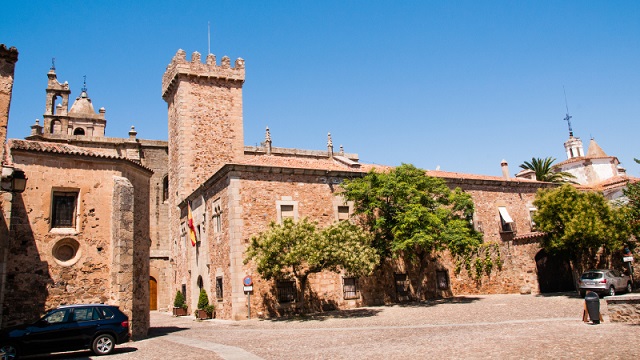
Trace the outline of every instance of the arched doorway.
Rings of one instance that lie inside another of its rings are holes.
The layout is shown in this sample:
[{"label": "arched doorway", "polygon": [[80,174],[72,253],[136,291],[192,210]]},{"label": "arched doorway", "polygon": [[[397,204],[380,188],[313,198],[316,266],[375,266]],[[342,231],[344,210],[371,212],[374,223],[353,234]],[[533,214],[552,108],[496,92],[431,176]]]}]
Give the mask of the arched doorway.
[{"label": "arched doorway", "polygon": [[149,301],[150,306],[150,310],[156,310],[158,309],[157,302],[157,282],[155,278],[151,277],[150,276],[149,283],[149,289],[150,303]]},{"label": "arched doorway", "polygon": [[538,252],[535,258],[538,276],[539,289],[541,293],[546,293],[572,291],[575,290],[573,279],[571,266],[568,260],[561,256],[548,254],[544,249]]}]

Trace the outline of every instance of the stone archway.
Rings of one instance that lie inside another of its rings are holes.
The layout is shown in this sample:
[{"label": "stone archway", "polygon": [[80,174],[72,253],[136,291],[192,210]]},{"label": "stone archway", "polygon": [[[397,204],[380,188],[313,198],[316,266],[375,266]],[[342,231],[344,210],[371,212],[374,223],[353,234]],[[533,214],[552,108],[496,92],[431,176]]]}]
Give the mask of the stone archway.
[{"label": "stone archway", "polygon": [[562,256],[549,254],[543,249],[536,254],[535,258],[538,277],[539,289],[541,293],[546,293],[572,291],[575,290],[573,279],[571,266],[568,260]]},{"label": "stone archway", "polygon": [[157,293],[157,282],[155,278],[154,277],[150,277],[149,282],[149,287],[150,303],[149,301],[150,310],[157,310],[158,308]]}]

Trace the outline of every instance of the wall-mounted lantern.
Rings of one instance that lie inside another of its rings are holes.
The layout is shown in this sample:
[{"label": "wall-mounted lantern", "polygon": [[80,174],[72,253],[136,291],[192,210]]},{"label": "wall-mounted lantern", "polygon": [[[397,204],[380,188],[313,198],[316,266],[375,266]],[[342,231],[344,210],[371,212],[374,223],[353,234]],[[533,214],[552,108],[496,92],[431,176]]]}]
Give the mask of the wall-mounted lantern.
[{"label": "wall-mounted lantern", "polygon": [[2,166],[2,173],[0,182],[0,186],[1,190],[9,192],[18,193],[22,193],[26,189],[26,185],[27,179],[24,172],[20,169],[7,166]]}]

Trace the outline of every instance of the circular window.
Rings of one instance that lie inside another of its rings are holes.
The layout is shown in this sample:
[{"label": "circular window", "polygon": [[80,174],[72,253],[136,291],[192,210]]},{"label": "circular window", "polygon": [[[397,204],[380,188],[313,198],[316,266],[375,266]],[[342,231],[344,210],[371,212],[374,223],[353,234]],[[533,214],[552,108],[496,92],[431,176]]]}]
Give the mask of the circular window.
[{"label": "circular window", "polygon": [[56,262],[61,265],[66,266],[70,266],[76,263],[79,258],[81,253],[79,244],[77,240],[69,238],[64,239],[60,240],[54,245],[52,250],[52,254]]}]

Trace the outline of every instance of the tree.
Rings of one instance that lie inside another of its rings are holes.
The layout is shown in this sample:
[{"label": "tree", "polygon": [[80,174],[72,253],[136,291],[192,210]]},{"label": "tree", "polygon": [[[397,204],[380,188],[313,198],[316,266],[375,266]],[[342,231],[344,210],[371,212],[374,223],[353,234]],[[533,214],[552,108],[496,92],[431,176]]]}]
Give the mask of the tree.
[{"label": "tree", "polygon": [[543,159],[539,158],[532,158],[531,162],[526,161],[519,167],[526,170],[531,170],[535,173],[537,181],[551,182],[555,183],[566,182],[572,182],[572,179],[576,179],[574,175],[568,172],[554,172],[552,165],[556,158],[548,157]]},{"label": "tree", "polygon": [[371,245],[371,237],[359,227],[347,221],[338,222],[320,231],[314,223],[310,222],[305,218],[297,222],[287,218],[283,220],[282,224],[270,223],[267,230],[251,238],[251,242],[246,252],[245,264],[254,259],[257,271],[266,280],[283,278],[288,275],[293,275],[299,283],[298,300],[305,309],[305,293],[307,285],[307,279],[310,274],[320,272],[324,270],[336,272],[345,271],[348,275],[359,276],[370,275],[379,261],[379,256]]},{"label": "tree", "polygon": [[[624,206],[629,225],[631,226],[631,231],[634,236],[636,240],[640,238],[640,181],[635,183],[629,183],[626,188],[623,192],[626,198],[626,203]],[[631,247],[633,248],[635,244],[630,243]]]},{"label": "tree", "polygon": [[556,254],[564,254],[573,263],[574,275],[578,274],[586,267],[594,267],[598,265],[596,259],[600,251],[607,253],[622,249],[623,244],[629,239],[630,228],[625,219],[624,209],[612,206],[600,192],[581,192],[569,184],[557,188],[539,190],[533,203],[538,209],[533,218],[539,230],[547,234],[542,241],[543,248],[548,252]]},{"label": "tree", "polygon": [[[443,179],[426,176],[425,171],[409,164],[403,164],[388,172],[380,173],[373,170],[362,178],[347,180],[342,185],[345,198],[354,202],[354,213],[360,216],[362,227],[374,234],[374,245],[382,256],[402,256],[419,264],[419,278],[423,279],[428,259],[436,252],[447,249],[456,257],[468,257],[482,243],[481,234],[473,229],[470,222],[474,209],[471,197],[458,188],[450,190]],[[417,289],[418,297],[422,292],[420,280]]]}]

